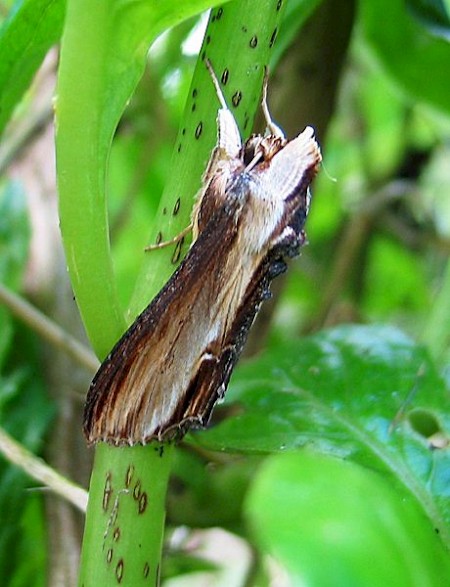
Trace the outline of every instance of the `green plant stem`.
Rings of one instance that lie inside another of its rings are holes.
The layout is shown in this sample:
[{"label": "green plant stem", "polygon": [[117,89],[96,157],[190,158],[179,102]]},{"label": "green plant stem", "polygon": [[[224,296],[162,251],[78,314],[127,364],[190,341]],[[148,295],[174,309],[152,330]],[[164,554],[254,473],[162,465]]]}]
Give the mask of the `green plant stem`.
[{"label": "green plant stem", "polygon": [[434,302],[432,310],[422,336],[422,341],[428,348],[432,356],[437,360],[442,359],[444,354],[448,352],[450,341],[450,260],[446,268],[442,286]]},{"label": "green plant stem", "polygon": [[164,526],[166,489],[172,460],[173,446],[160,446],[150,445],[119,448],[101,444],[96,448],[94,471],[91,481],[83,545],[89,545],[89,549],[83,547],[79,585],[105,586],[118,584],[132,586],[158,584],[160,572],[159,564],[161,553]]},{"label": "green plant stem", "polygon": [[[149,243],[156,243],[159,235],[164,240],[170,240],[188,226],[195,197],[201,186],[201,178],[217,137],[217,125],[216,120],[219,103],[216,92],[204,62],[205,57],[209,59],[218,78],[228,106],[234,116],[245,140],[252,132],[255,115],[259,107],[264,68],[268,64],[281,21],[284,3],[277,0],[235,0],[212,11],[188,96],[171,163],[171,173],[166,184],[149,238]],[[160,288],[161,277],[166,281],[174,270],[174,265],[189,245],[185,242],[182,251],[177,250],[177,244],[145,255],[130,307],[132,317],[141,312],[144,306],[142,299],[152,299]],[[257,130],[264,132],[264,128]]]},{"label": "green plant stem", "polygon": [[67,6],[66,23],[62,42],[56,108],[56,136],[60,224],[72,285],[88,335],[98,356],[103,357],[127,327],[118,300],[110,250],[105,192],[105,160],[111,144],[113,127],[105,128],[104,117],[101,113],[105,94],[105,73],[108,56],[107,46],[113,42],[109,2],[102,0],[90,3],[69,0]]}]

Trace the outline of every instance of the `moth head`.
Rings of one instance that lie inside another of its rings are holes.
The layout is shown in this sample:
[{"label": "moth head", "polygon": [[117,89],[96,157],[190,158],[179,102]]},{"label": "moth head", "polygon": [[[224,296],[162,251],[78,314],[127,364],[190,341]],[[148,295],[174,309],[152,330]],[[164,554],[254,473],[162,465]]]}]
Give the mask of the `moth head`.
[{"label": "moth head", "polygon": [[241,150],[241,157],[247,172],[260,164],[268,162],[285,146],[287,142],[285,138],[281,136],[270,135],[266,136],[256,135],[252,135],[244,144]]}]

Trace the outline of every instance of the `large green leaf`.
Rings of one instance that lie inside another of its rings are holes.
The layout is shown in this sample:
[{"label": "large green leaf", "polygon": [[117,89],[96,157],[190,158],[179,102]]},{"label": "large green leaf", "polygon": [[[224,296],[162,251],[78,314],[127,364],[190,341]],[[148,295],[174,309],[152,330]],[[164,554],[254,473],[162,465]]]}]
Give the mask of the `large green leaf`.
[{"label": "large green leaf", "polygon": [[376,2],[369,0],[362,0],[360,15],[365,37],[382,64],[396,83],[406,91],[413,100],[420,100],[442,111],[448,115],[450,111],[450,77],[445,72],[450,61],[450,44],[441,37],[437,37],[406,9],[405,3],[401,0],[380,0]]},{"label": "large green leaf", "polygon": [[259,471],[246,501],[247,514],[256,542],[282,562],[288,572],[293,585],[329,587],[353,586],[376,587],[383,585],[402,587],[434,587],[447,584],[450,573],[450,558],[440,543],[431,525],[424,523],[423,513],[413,500],[404,499],[381,475],[346,461],[305,451],[270,457]]},{"label": "large green leaf", "polygon": [[12,111],[27,88],[50,47],[58,41],[62,31],[65,7],[65,0],[19,0],[13,7],[9,16],[0,29],[0,134],[8,121]]},{"label": "large green leaf", "polygon": [[448,8],[443,0],[407,0],[406,5],[414,16],[433,34],[449,41],[450,39],[450,20],[448,10]]},{"label": "large green leaf", "polygon": [[379,471],[399,487],[402,493],[417,500],[445,541],[450,544],[447,525],[450,520],[448,482],[450,467],[450,455],[448,450],[433,447],[445,446],[449,435],[450,423],[449,396],[444,384],[424,350],[399,331],[390,327],[345,326],[275,348],[239,369],[235,376],[227,400],[236,404],[237,415],[205,433],[190,437],[210,449],[253,453],[284,451],[309,446],[323,453],[348,459],[368,468]]}]

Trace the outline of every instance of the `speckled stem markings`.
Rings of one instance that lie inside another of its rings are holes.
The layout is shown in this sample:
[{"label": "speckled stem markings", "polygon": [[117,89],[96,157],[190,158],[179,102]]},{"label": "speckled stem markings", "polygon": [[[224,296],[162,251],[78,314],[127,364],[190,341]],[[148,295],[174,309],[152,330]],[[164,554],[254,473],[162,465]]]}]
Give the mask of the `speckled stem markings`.
[{"label": "speckled stem markings", "polygon": [[[149,240],[151,244],[169,240],[188,226],[195,196],[201,184],[201,179],[208,158],[216,140],[216,117],[219,105],[212,82],[204,62],[206,58],[210,60],[244,138],[250,136],[255,115],[259,106],[264,67],[268,62],[277,34],[284,4],[283,0],[237,0],[212,10],[197,65],[194,74],[172,159],[171,170]],[[130,310],[133,317],[143,309],[144,290],[149,301],[160,288],[161,278],[168,279],[188,248],[189,237],[172,246],[147,254],[136,287]]]},{"label": "speckled stem markings", "polygon": [[[124,482],[124,487],[116,492],[115,498],[112,481],[113,477],[112,471],[107,472],[105,478],[105,484],[102,503],[103,510],[109,517],[104,537],[103,551],[107,566],[111,567],[117,583],[122,583],[125,571],[125,559],[121,556],[120,547],[120,540],[122,536],[122,532],[119,520],[120,507],[124,500],[132,498],[134,500],[138,515],[144,514],[147,508],[148,494],[143,488],[141,479],[137,478],[134,465],[130,464],[127,469]],[[142,573],[144,578],[148,578],[150,571],[150,561],[144,560],[142,567]]]},{"label": "speckled stem markings", "polygon": [[[101,539],[90,543],[89,559],[82,567],[79,585],[98,585],[155,586],[159,584],[160,566],[160,558],[164,521],[164,508],[155,511],[153,502],[154,496],[158,495],[167,483],[168,467],[166,475],[154,478],[152,460],[157,462],[170,457],[171,447],[154,446],[151,451],[141,446],[125,449],[133,456],[123,464],[122,448],[108,453],[109,461],[104,470],[93,478],[89,497],[96,503],[90,503],[90,507],[93,512],[85,528],[85,540],[90,540],[92,533],[98,534],[100,528]],[[102,454],[110,449],[105,445],[98,445],[96,459],[101,465],[106,462]]]}]

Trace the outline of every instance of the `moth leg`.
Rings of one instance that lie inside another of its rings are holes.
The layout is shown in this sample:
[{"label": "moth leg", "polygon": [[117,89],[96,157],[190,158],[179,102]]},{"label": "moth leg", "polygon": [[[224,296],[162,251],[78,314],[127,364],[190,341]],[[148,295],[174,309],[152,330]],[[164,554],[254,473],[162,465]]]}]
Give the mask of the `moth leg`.
[{"label": "moth leg", "polygon": [[176,244],[190,232],[191,232],[193,228],[193,224],[192,222],[178,234],[174,237],[172,239],[146,246],[143,250],[146,252],[163,249],[174,244]]},{"label": "moth leg", "polygon": [[270,134],[276,137],[284,139],[284,134],[280,127],[274,123],[272,119],[268,108],[267,101],[268,72],[267,65],[264,70],[264,75],[262,93],[262,98],[261,105],[263,114],[266,121],[267,128]]}]

